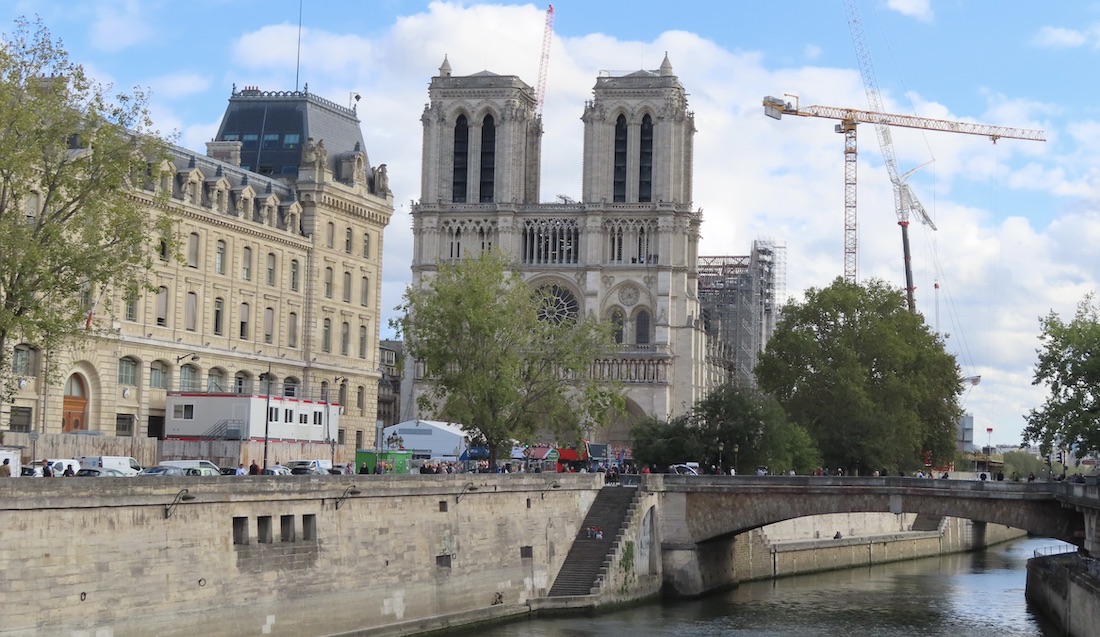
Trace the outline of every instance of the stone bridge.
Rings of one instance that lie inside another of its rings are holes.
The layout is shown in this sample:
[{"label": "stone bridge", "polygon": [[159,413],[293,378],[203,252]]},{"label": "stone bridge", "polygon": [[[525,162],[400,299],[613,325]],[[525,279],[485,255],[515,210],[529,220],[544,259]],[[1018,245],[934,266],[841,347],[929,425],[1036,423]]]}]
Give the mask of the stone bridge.
[{"label": "stone bridge", "polygon": [[779,476],[687,476],[647,475],[643,488],[660,493],[660,532],[664,580],[683,594],[700,594],[701,574],[730,561],[734,536],[755,528],[790,519],[823,514],[857,512],[913,513],[937,517],[954,517],[1017,528],[1038,536],[1055,538],[1073,544],[1094,555],[1100,555],[1100,489],[1095,485],[1036,482],[1012,482],[903,478]]}]

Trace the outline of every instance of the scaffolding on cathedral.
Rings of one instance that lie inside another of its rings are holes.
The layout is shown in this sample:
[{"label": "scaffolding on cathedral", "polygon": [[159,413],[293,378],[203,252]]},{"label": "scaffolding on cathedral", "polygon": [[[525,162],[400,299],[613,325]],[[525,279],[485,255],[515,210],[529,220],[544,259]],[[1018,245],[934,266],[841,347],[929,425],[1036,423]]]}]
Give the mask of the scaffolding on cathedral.
[{"label": "scaffolding on cathedral", "polygon": [[785,274],[786,246],[771,239],[757,239],[753,244],[751,254],[744,256],[700,256],[698,260],[698,289],[710,357],[726,371],[727,381],[755,386],[753,371],[759,356],[774,331],[778,313],[785,300]]}]

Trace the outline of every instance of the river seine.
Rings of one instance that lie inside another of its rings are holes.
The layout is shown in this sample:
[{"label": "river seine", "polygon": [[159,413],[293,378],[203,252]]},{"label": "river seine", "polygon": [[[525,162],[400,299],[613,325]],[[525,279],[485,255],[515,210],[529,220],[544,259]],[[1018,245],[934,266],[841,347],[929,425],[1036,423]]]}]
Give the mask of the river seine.
[{"label": "river seine", "polygon": [[760,582],[745,583],[733,589],[696,601],[658,603],[591,617],[544,618],[482,628],[457,635],[501,637],[710,637],[719,636],[804,637],[960,637],[1066,637],[1028,605],[1025,599],[1025,565],[1035,549],[1061,544],[1051,539],[1022,539],[978,552]]}]

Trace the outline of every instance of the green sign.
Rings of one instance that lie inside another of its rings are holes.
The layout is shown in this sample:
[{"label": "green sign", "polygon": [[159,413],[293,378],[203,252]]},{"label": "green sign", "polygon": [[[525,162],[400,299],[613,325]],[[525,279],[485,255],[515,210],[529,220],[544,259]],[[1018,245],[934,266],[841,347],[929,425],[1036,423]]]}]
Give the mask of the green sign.
[{"label": "green sign", "polygon": [[559,460],[560,456],[558,449],[552,448],[547,454],[545,459],[551,461],[555,461]]}]

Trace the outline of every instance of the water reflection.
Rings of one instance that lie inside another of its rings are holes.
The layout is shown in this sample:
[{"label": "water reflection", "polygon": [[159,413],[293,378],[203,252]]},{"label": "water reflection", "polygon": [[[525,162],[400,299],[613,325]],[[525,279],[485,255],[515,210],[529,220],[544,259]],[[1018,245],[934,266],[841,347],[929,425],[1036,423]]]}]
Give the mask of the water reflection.
[{"label": "water reflection", "polygon": [[491,627],[458,634],[500,637],[604,637],[624,635],[639,637],[674,635],[681,637],[745,636],[764,637],[823,637],[828,636],[925,637],[1066,637],[1029,608],[1024,596],[1025,565],[1035,549],[1058,544],[1050,539],[1028,539],[1001,545],[979,553],[946,556],[878,566],[743,584],[735,589],[697,601],[655,604],[598,616],[538,619]]}]

